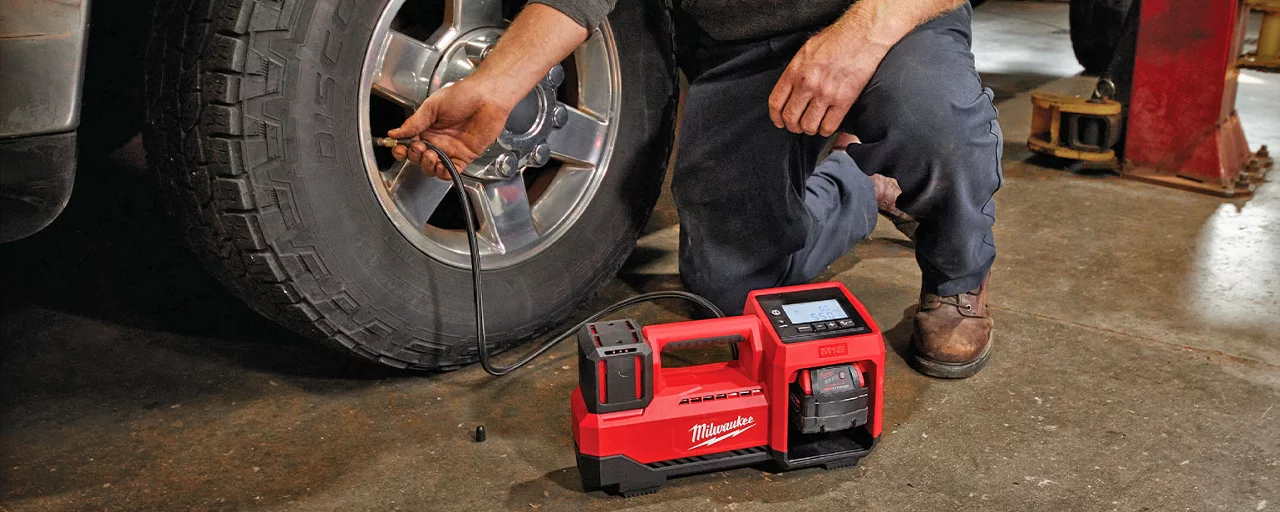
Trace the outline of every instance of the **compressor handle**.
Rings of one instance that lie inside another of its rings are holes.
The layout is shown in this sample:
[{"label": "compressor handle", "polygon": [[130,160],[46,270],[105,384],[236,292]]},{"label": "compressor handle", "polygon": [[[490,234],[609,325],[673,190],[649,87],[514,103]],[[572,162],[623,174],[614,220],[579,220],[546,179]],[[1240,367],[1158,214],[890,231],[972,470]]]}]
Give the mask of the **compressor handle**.
[{"label": "compressor handle", "polygon": [[[652,349],[653,374],[660,377],[663,372],[661,359],[663,349],[669,346],[673,348],[688,348],[733,343],[738,345],[738,363],[746,376],[754,380],[760,380],[760,368],[763,349],[760,333],[760,321],[754,316],[737,316],[731,317],[652,325],[643,328],[643,337]],[[661,378],[654,379],[655,395],[662,385]]]},{"label": "compressor handle", "polygon": [[712,337],[670,342],[664,346],[664,350],[686,350],[691,349],[725,345],[736,345],[746,340],[743,336],[735,334],[731,335],[721,335]]}]

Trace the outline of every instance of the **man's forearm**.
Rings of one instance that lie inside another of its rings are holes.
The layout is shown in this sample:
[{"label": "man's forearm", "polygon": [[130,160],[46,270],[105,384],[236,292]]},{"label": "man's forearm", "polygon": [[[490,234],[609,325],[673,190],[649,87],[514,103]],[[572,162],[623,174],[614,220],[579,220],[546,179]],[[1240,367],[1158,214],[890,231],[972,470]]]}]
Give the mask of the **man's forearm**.
[{"label": "man's forearm", "polygon": [[572,19],[554,8],[535,3],[527,5],[511,24],[494,49],[467,80],[483,81],[496,102],[513,105],[526,95],[549,70],[564,59],[583,43],[589,34],[587,30]]},{"label": "man's forearm", "polygon": [[917,26],[940,15],[951,11],[963,4],[965,0],[859,0],[831,26],[839,30],[847,30],[864,38],[867,42],[885,52]]}]

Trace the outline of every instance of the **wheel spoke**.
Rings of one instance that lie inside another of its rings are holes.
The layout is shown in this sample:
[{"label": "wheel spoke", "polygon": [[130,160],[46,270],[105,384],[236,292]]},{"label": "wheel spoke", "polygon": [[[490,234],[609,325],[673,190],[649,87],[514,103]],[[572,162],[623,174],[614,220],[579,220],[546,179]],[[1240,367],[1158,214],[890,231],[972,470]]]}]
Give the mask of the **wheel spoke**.
[{"label": "wheel spoke", "polygon": [[448,0],[445,9],[445,19],[447,24],[459,33],[464,33],[470,30],[481,27],[498,27],[502,25],[502,0]]},{"label": "wheel spoke", "polygon": [[517,175],[507,180],[498,182],[473,182],[466,185],[467,190],[473,202],[473,207],[480,222],[479,235],[501,254],[536,242],[540,233],[536,228],[522,176]]},{"label": "wheel spoke", "polygon": [[536,225],[540,226],[544,230],[550,230],[555,229],[554,224],[564,218],[565,212],[573,208],[583,197],[591,182],[593,173],[591,168],[563,165],[556,173],[555,177],[540,195],[537,201],[533,206],[533,213]]},{"label": "wheel spoke", "polygon": [[442,200],[451,192],[452,182],[448,180],[443,180],[424,174],[419,167],[412,165],[406,160],[398,163],[387,173],[393,175],[388,185],[388,190],[399,208],[410,221],[421,228],[431,216]]},{"label": "wheel spoke", "polygon": [[387,36],[379,59],[378,70],[374,77],[373,86],[374,93],[411,109],[416,108],[427,96],[433,71],[441,55],[440,51],[424,42],[412,38],[400,32],[390,31]]},{"label": "wheel spoke", "polygon": [[579,166],[593,166],[600,158],[605,148],[608,131],[608,124],[585,112],[562,104],[568,111],[567,121],[564,126],[552,131],[548,139],[553,159]]},{"label": "wheel spoke", "polygon": [[610,64],[611,56],[601,31],[595,30],[586,43],[577,48],[574,54],[578,75],[578,108],[592,114],[601,119],[605,119],[614,108],[614,101],[619,92],[618,87],[611,78],[610,71],[612,67]]},{"label": "wheel spoke", "polygon": [[408,159],[396,161],[388,170],[382,172],[385,179],[386,187],[393,196],[400,185],[401,181],[407,177],[409,172],[413,169],[412,163]]}]

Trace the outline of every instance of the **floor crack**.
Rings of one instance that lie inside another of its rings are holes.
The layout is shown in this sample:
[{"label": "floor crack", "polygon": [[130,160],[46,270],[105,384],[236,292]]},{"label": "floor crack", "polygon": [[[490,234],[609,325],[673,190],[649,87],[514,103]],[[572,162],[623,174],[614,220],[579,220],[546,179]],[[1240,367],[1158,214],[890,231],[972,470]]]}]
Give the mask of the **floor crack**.
[{"label": "floor crack", "polygon": [[1219,350],[1201,348],[1130,333],[1099,326],[1056,317],[1005,306],[990,304],[989,309],[1002,310],[1027,315],[1041,319],[1062,323],[1124,337],[1139,339],[1148,342],[1194,352],[1216,356],[1239,363],[1257,365],[1280,370],[1280,365],[1270,363],[1256,359],[1229,354]]}]

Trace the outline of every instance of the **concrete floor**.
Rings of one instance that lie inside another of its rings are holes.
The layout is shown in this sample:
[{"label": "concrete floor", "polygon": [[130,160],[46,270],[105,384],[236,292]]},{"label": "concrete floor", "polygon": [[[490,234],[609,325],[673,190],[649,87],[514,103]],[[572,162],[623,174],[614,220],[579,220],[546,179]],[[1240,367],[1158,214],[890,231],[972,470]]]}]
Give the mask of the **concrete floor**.
[{"label": "concrete floor", "polygon": [[[998,344],[988,369],[966,382],[937,381],[913,373],[902,361],[919,274],[902,237],[885,227],[832,267],[830,277],[846,283],[866,304],[890,342],[885,433],[874,453],[856,468],[772,474],[744,469],[680,479],[657,494],[626,500],[581,493],[568,428],[567,396],[576,381],[572,346],[565,344],[518,374],[494,381],[475,367],[437,376],[406,375],[336,356],[265,321],[231,298],[184,254],[159,216],[147,172],[127,158],[81,164],[81,182],[68,212],[47,232],[0,249],[4,259],[0,362],[0,510],[162,510],[207,509],[321,510],[665,509],[718,510],[861,508],[875,510],[1269,510],[1280,508],[1280,385],[1280,185],[1265,185],[1252,200],[1229,201],[1103,176],[1075,174],[1030,163],[1024,147],[1031,89],[1089,91],[1070,53],[1064,4],[990,2],[975,17],[975,47],[984,80],[996,91],[1008,144],[996,235],[1001,250],[992,285]],[[674,212],[666,199],[631,264],[587,310],[637,292],[674,285]],[[1280,147],[1280,76],[1248,73],[1241,81],[1240,112],[1253,143]],[[635,316],[647,321],[673,320],[675,313],[648,305]],[[470,433],[479,423],[488,427],[488,443],[472,443]]]}]

